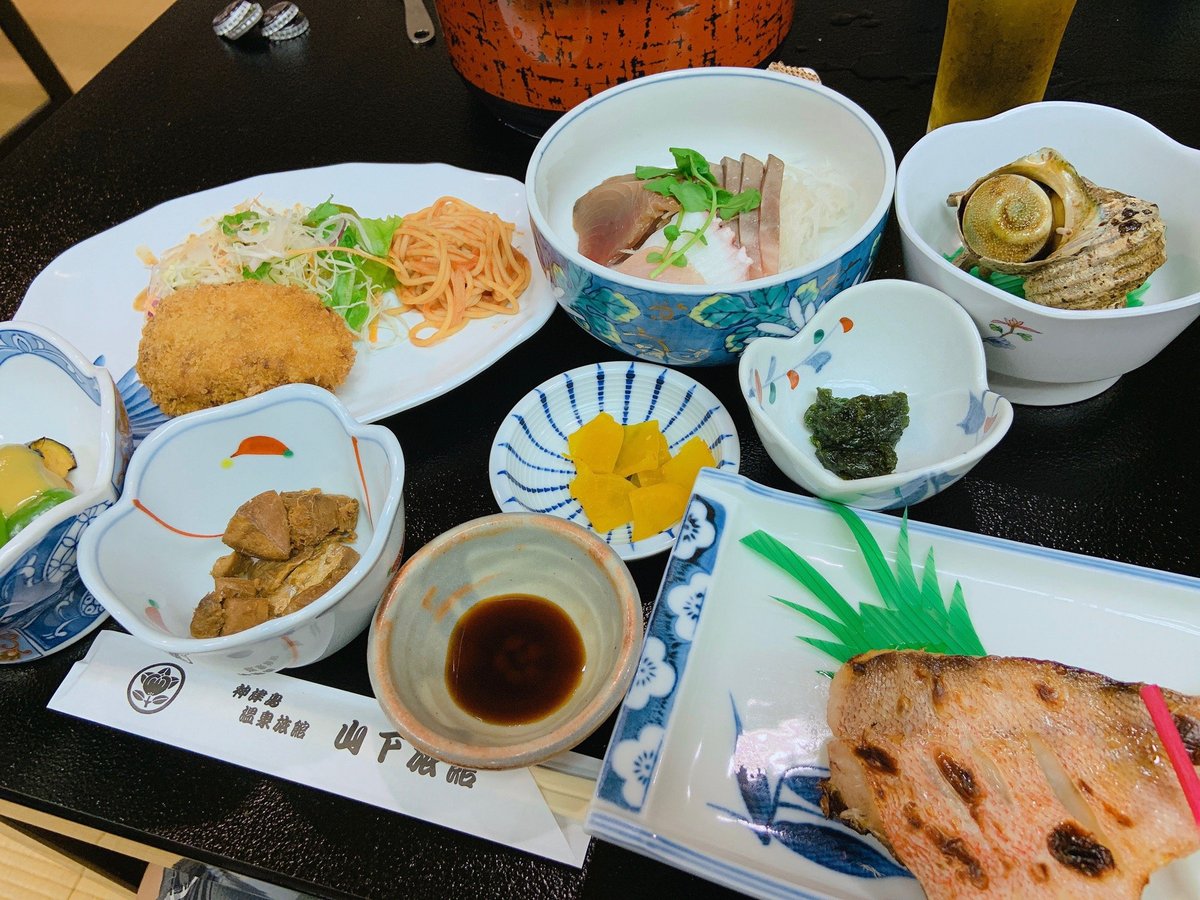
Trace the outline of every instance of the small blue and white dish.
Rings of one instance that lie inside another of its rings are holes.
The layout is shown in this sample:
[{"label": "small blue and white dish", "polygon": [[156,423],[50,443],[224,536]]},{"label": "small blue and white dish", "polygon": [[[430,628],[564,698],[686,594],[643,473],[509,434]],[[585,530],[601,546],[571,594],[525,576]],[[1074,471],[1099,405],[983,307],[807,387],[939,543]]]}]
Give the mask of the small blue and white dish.
[{"label": "small blue and white dish", "polygon": [[[818,497],[865,509],[889,509],[912,505],[936,494],[958,481],[1004,437],[1013,419],[1011,402],[989,389],[982,341],[969,315],[948,296],[929,286],[906,281],[885,279],[868,282],[845,291],[819,310],[800,333],[790,339],[770,338],[755,342],[742,357],[738,370],[743,394],[762,443],[777,466],[794,482]],[[892,474],[845,480],[822,466],[803,417],[821,387],[832,389],[835,398],[902,391],[907,394],[911,420],[896,446],[897,464]]]},{"label": "small blue and white dish", "polygon": [[[705,441],[722,471],[736,472],[740,461],[740,447],[735,423],[718,399],[706,388],[682,373],[650,364],[628,361],[599,363],[579,367],[549,379],[525,395],[505,417],[494,440],[489,459],[489,479],[501,511],[547,513],[590,527],[579,501],[570,496],[569,483],[577,473],[567,454],[567,437],[601,412],[608,412],[621,425],[656,420],[673,454],[694,435]],[[676,540],[678,525],[635,543],[631,525],[598,535],[625,560],[640,558],[667,550]]]},{"label": "small blue and white dish", "polygon": [[[578,326],[616,350],[653,362],[678,366],[731,364],[751,341],[765,335],[792,335],[828,298],[868,277],[892,201],[896,173],[894,155],[881,129],[861,107],[827,87],[788,75],[749,68],[712,67],[665,72],[619,84],[576,106],[549,129],[534,150],[526,173],[527,199],[538,258],[560,304]],[[670,166],[672,148],[693,148],[711,161],[748,152],[764,160],[772,153],[787,165],[831,169],[852,199],[844,218],[812,239],[820,245],[816,258],[771,275],[737,283],[671,284],[621,273],[580,254],[572,216],[576,200],[607,178],[635,170],[637,165]],[[719,123],[714,125],[713,110],[720,110]]]},{"label": "small blue and white dish", "polygon": [[0,664],[32,661],[64,648],[92,632],[108,615],[80,582],[75,563],[78,540],[94,519],[119,497],[132,447],[129,423],[108,371],[91,365],[75,348],[49,329],[26,323],[4,322],[0,327],[0,444],[22,444],[47,436],[69,447],[78,463],[68,478],[76,495],[41,514],[0,547]]}]

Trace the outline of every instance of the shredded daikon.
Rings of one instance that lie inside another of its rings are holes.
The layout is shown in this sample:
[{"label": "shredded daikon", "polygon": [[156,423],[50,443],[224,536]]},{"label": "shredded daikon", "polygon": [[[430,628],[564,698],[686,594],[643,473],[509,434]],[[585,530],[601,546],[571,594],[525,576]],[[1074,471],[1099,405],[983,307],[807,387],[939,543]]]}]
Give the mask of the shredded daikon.
[{"label": "shredded daikon", "polygon": [[[385,257],[392,232],[401,219],[364,219],[348,208],[326,203],[314,210],[298,204],[277,209],[256,198],[240,203],[229,213],[200,223],[204,229],[156,257],[148,248],[138,247],[137,254],[150,268],[150,283],[135,305],[152,317],[155,305],[178,289],[197,284],[222,284],[250,279],[303,288],[317,294],[325,305],[337,312],[355,336],[377,346],[391,342],[378,340],[380,323],[393,339],[407,330],[399,316],[379,316],[384,308],[397,302],[389,292],[396,282],[389,268],[371,260],[371,254]],[[354,252],[337,252],[339,244],[365,252],[366,258]]]},{"label": "shredded daikon", "polygon": [[785,166],[780,206],[780,271],[798,267],[819,257],[848,236],[846,226],[850,224],[856,198],[854,189],[844,175],[828,162],[815,166],[803,166],[788,162]]}]

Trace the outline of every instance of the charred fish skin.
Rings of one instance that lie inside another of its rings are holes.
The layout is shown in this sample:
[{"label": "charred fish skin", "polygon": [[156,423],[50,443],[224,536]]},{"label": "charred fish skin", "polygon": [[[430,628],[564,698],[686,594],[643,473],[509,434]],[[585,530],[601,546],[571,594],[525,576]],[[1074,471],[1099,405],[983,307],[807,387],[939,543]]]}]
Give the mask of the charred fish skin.
[{"label": "charred fish skin", "polygon": [[954,264],[967,271],[977,265],[983,277],[995,271],[1024,277],[1024,298],[1039,305],[1076,310],[1125,307],[1127,294],[1142,285],[1152,273],[1166,263],[1165,228],[1156,204],[1090,182],[1054,148],[1043,148],[978,178],[970,187],[949,196],[946,203],[955,208],[958,233],[964,249]]},{"label": "charred fish skin", "polygon": [[[829,774],[820,803],[827,816],[878,838],[917,877],[930,898],[1138,897],[1154,869],[1200,848],[1200,834],[1140,697],[1140,686],[1057,663],[1019,658],[938,656],[917,651],[887,651],[857,656],[841,668],[832,683],[828,714],[834,737],[829,746]],[[1194,763],[1200,764],[1200,699],[1165,690],[1166,700]]]}]

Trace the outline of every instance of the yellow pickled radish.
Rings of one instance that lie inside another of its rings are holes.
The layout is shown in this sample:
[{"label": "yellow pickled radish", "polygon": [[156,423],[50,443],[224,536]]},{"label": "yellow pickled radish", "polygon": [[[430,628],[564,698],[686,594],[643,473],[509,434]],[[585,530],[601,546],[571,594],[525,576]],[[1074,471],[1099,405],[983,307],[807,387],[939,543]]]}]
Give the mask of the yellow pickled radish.
[{"label": "yellow pickled radish", "polygon": [[607,532],[629,522],[633,516],[629,498],[635,487],[626,479],[611,473],[596,473],[583,469],[570,484],[571,495],[579,501],[592,527],[599,532]]},{"label": "yellow pickled radish", "polygon": [[711,451],[700,437],[692,437],[682,446],[677,454],[662,466],[662,473],[665,480],[683,487],[690,493],[699,470],[704,467],[716,467],[717,463]]},{"label": "yellow pickled radish", "polygon": [[705,443],[699,436],[689,439],[674,457],[657,421],[621,426],[608,414],[600,413],[568,438],[569,458],[574,462],[577,474],[569,484],[570,495],[579,501],[592,527],[600,533],[633,522],[633,540],[638,541],[651,537],[677,524],[683,518],[696,475],[705,466],[715,467],[718,463]]},{"label": "yellow pickled radish", "polygon": [[654,536],[680,521],[685,511],[690,492],[690,488],[667,481],[634,489],[630,494],[628,499],[632,510],[633,524],[632,540],[637,541]]},{"label": "yellow pickled radish", "polygon": [[624,436],[613,472],[623,477],[628,477],[636,473],[656,468],[661,464],[659,457],[660,446],[665,443],[656,420],[624,426]]},{"label": "yellow pickled radish", "polygon": [[624,428],[607,413],[600,413],[568,437],[568,456],[573,462],[585,464],[591,472],[600,474],[613,472],[624,438]]}]

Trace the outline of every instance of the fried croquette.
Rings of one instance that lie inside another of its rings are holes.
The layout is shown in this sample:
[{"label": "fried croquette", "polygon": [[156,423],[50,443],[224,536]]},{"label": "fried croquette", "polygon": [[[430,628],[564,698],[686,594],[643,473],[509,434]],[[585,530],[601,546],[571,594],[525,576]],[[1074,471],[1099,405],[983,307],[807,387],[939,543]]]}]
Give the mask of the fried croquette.
[{"label": "fried croquette", "polygon": [[194,286],[180,289],[162,300],[143,328],[136,366],[139,377],[162,412],[172,416],[231,402],[289,383],[311,383],[333,391],[346,379],[356,357],[352,336],[336,313],[324,306],[316,295],[300,288],[248,280],[229,284]]}]

